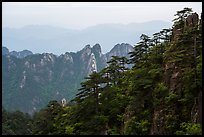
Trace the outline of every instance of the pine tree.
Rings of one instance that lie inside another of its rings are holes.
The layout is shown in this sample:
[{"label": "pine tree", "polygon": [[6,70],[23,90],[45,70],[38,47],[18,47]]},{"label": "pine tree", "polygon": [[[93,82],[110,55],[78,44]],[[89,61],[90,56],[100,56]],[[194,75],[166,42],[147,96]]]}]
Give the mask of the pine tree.
[{"label": "pine tree", "polygon": [[136,66],[140,67],[140,65],[144,64],[148,65],[146,64],[147,60],[147,54],[149,51],[151,45],[152,45],[150,37],[144,34],[143,33],[140,37],[140,42],[136,44],[133,51],[128,54],[130,54],[130,58],[129,63],[131,63],[135,65],[134,67],[136,67]]},{"label": "pine tree", "polygon": [[183,26],[184,28],[185,22],[186,17],[192,13],[192,8],[186,8],[188,7],[184,8],[183,10],[177,11],[177,13],[173,16],[179,16],[173,20],[174,22],[174,26],[173,24],[174,28],[181,28],[182,30]]},{"label": "pine tree", "polygon": [[100,87],[101,81],[101,77],[100,73],[94,72],[90,74],[89,77],[85,78],[88,80],[86,81],[81,83],[82,88],[79,89],[80,92],[76,95],[76,99],[80,100],[78,101],[83,101],[84,99],[88,97],[93,96],[95,100],[95,110],[97,114],[98,112],[99,97],[98,99],[99,95],[100,91],[101,93]]}]

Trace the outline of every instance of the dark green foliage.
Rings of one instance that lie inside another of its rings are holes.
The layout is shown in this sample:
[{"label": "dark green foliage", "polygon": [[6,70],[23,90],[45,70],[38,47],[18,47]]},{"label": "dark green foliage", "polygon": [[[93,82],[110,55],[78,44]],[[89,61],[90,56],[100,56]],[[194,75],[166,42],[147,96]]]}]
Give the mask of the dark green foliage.
[{"label": "dark green foliage", "polygon": [[140,120],[135,116],[133,117],[126,122],[126,127],[127,125],[126,129],[125,134],[130,135],[144,135],[148,134],[149,124],[150,126],[150,124],[148,120]]},{"label": "dark green foliage", "polygon": [[188,123],[184,122],[180,124],[180,126],[182,130],[178,131],[176,131],[176,135],[202,135],[202,129],[200,124]]},{"label": "dark green foliage", "polygon": [[33,126],[34,127],[33,130],[33,134],[42,135],[53,134],[51,133],[55,132],[55,127],[54,129],[53,125],[55,121],[54,121],[56,116],[59,115],[62,110],[62,106],[56,101],[50,101],[48,105],[47,104],[47,108],[40,110],[40,112],[36,113],[33,117],[34,121]]},{"label": "dark green foliage", "polygon": [[19,111],[11,112],[6,111],[3,107],[2,109],[2,135],[31,135],[32,133],[32,121],[33,123],[31,116],[29,114],[25,113],[25,114]]},{"label": "dark green foliage", "polygon": [[[63,107],[55,101],[51,101],[46,108],[41,110],[34,115],[33,120],[33,134],[66,135],[147,135],[151,134],[168,135],[202,135],[201,124],[198,124],[198,115],[200,115],[199,104],[203,102],[199,100],[202,89],[202,52],[200,52],[202,45],[201,32],[193,27],[187,28],[183,27],[184,20],[191,11],[189,7],[177,12],[174,26],[177,28],[182,27],[182,32],[177,38],[173,39],[171,29],[166,29],[154,34],[152,39],[143,33],[141,36],[141,41],[134,47],[134,51],[130,53],[130,59],[123,57],[112,56],[111,60],[107,62],[108,66],[100,71],[91,73],[82,83],[77,95],[67,106]],[[13,130],[9,130],[8,126],[4,126],[4,131],[8,134],[14,134]],[[132,63],[134,67],[130,69],[126,68],[127,63]],[[3,116],[3,121],[8,118]]]},{"label": "dark green foliage", "polygon": [[168,88],[163,84],[165,83],[158,83],[158,84],[155,88],[152,94],[154,102],[154,106],[156,107],[162,104],[163,102],[164,104],[164,98],[167,96],[168,92]]},{"label": "dark green foliage", "polygon": [[134,48],[134,51],[129,53],[130,54],[130,58],[131,58],[129,61],[129,62],[134,64],[135,66],[140,67],[140,65],[145,65],[147,61],[147,54],[149,51],[150,46],[152,46],[151,40],[150,40],[149,36],[145,35],[146,34],[142,34],[140,37],[140,41],[141,40]]},{"label": "dark green foliage", "polygon": [[176,28],[182,28],[183,27],[185,22],[185,18],[192,12],[192,9],[190,8],[185,7],[183,10],[177,11],[177,13],[173,16],[177,16],[178,17],[173,20],[174,22],[175,29]]}]

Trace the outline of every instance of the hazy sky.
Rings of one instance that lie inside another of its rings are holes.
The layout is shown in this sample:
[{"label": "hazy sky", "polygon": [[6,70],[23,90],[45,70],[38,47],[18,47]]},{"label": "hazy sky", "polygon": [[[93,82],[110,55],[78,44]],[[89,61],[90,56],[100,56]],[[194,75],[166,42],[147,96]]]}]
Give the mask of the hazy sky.
[{"label": "hazy sky", "polygon": [[173,15],[179,10],[183,9],[185,7],[190,7],[196,12],[200,15],[202,8],[202,2],[2,2],[2,27],[12,27],[16,28],[25,26],[26,25],[48,25],[57,26],[65,28],[80,29],[99,24],[110,23],[119,23],[126,24],[136,22],[143,22],[153,20],[162,20],[171,22],[174,17]]},{"label": "hazy sky", "polygon": [[[7,27],[16,28],[23,27],[27,25],[48,25],[56,27],[66,28],[73,29],[83,29],[92,26],[100,24],[112,23],[121,24],[137,23],[146,22],[154,20],[160,20],[170,22],[175,18],[174,15],[177,11],[181,10],[186,7],[192,8],[194,12],[197,12],[200,16],[202,9],[202,2],[2,2],[2,28]],[[121,41],[125,43],[134,44],[138,42],[131,39],[132,43],[126,39],[113,40],[112,37],[112,43],[106,43],[110,37],[106,38],[105,35],[106,40],[100,41],[101,36],[99,36],[93,40],[94,38],[87,41],[87,39],[83,40],[82,38],[79,40],[73,38],[75,43],[70,43],[70,39],[66,38],[68,44],[63,44],[59,45],[61,41],[57,43],[57,40],[52,43],[55,44],[51,47],[49,43],[44,43],[42,42],[38,45],[32,46],[32,44],[24,44],[27,40],[21,41],[18,45],[16,42],[12,43],[15,39],[17,41],[24,38],[23,36],[18,36],[18,40],[11,36],[11,37],[3,39],[3,45],[8,47],[10,51],[14,50],[19,51],[26,49],[30,50],[35,53],[50,52],[57,54],[73,51],[75,52],[81,49],[86,45],[89,44],[98,43],[102,46],[102,50],[104,53],[109,51],[112,47]],[[59,36],[59,41],[61,37],[64,38],[63,36]],[[78,43],[81,39],[82,43]],[[3,36],[6,33],[2,32]],[[99,33],[98,31],[93,33]],[[135,33],[130,35],[136,35]],[[45,38],[46,41],[46,37],[41,37]],[[32,40],[28,43],[32,42]]]}]

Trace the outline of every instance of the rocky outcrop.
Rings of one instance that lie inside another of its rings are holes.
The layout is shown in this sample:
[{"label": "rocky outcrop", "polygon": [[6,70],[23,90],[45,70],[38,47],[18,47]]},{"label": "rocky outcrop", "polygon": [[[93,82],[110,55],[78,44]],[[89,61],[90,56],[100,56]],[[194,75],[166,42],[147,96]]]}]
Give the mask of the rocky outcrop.
[{"label": "rocky outcrop", "polygon": [[134,50],[133,49],[133,48],[130,44],[124,43],[120,44],[115,45],[113,49],[111,49],[111,51],[106,54],[107,61],[108,60],[112,59],[111,58],[111,56],[117,56],[115,55],[120,56],[124,56],[128,57],[129,56],[125,53],[128,53]]},{"label": "rocky outcrop", "polygon": [[100,58],[102,55],[101,47],[98,43],[96,44],[92,47],[92,52],[96,53],[94,54],[99,54]]},{"label": "rocky outcrop", "polygon": [[171,38],[172,36],[171,41],[173,40],[175,40],[180,36],[178,35],[182,34],[182,29],[180,28],[173,28],[172,34]]},{"label": "rocky outcrop", "polygon": [[[174,131],[169,131],[168,127],[169,123],[168,122],[172,123],[172,120],[177,121],[179,121],[179,117],[175,114],[179,114],[182,108],[186,110],[185,106],[183,107],[179,101],[175,98],[180,97],[184,94],[182,90],[183,86],[182,79],[185,76],[184,71],[192,70],[193,65],[189,63],[191,62],[184,63],[175,60],[179,58],[177,58],[171,54],[177,52],[177,50],[181,50],[181,48],[175,49],[178,47],[175,47],[171,49],[170,48],[167,55],[165,59],[166,64],[164,64],[164,66],[163,71],[164,69],[163,81],[168,88],[169,90],[169,96],[174,95],[175,99],[175,101],[171,102],[166,102],[165,106],[162,103],[159,107],[154,109],[153,118],[153,123],[151,129],[151,133],[149,134],[154,134],[163,135],[170,134]],[[202,117],[202,108],[201,110],[202,105],[201,100],[202,102],[202,91],[193,91],[195,92],[199,92],[199,94],[194,96],[196,97],[192,99],[192,104],[188,104],[188,107],[191,107],[191,110],[188,110],[189,114],[189,120],[190,118],[192,123],[201,123]],[[193,13],[187,17],[185,23],[184,28],[176,28],[178,27],[173,28],[173,32],[172,34],[173,39],[171,39],[171,45],[176,44],[177,41],[180,36],[183,32],[183,29],[187,29],[195,26],[198,25],[199,21],[198,15],[197,13]],[[190,52],[194,49],[192,44],[189,43],[188,48]],[[191,80],[194,81],[194,79]]]},{"label": "rocky outcrop", "polygon": [[199,17],[197,13],[195,13],[197,12],[193,13],[186,18],[185,26],[188,27],[192,27],[198,25],[199,21]]},{"label": "rocky outcrop", "polygon": [[6,55],[10,53],[9,52],[8,48],[4,47],[2,47],[2,55]]},{"label": "rocky outcrop", "polygon": [[30,51],[28,50],[24,50],[19,52],[13,51],[9,53],[9,54],[14,56],[18,58],[23,58],[29,55],[30,55],[34,54]]},{"label": "rocky outcrop", "polygon": [[[99,71],[105,67],[108,60],[107,58],[107,54],[101,54],[101,47],[98,43],[93,46],[87,45],[81,50],[75,53],[71,52],[67,52],[59,56],[57,56],[51,53],[35,54],[28,56],[29,52],[25,51],[27,54],[22,55],[19,51],[20,56],[16,55],[12,56],[9,54],[4,53],[2,57],[2,75],[3,73],[2,84],[3,85],[2,92],[3,106],[9,110],[14,110],[18,109],[24,112],[32,113],[39,110],[41,108],[51,100],[61,100],[64,98],[67,100],[71,100],[75,95],[80,87],[80,82],[91,73],[95,71]],[[108,53],[108,58],[111,55],[121,56],[122,55],[127,56],[129,51],[133,48],[129,45],[125,44],[120,44],[115,46],[113,50]],[[10,99],[13,102],[9,102]]]},{"label": "rocky outcrop", "polygon": [[[193,13],[186,18],[185,21],[184,28],[189,27],[193,27],[199,24],[203,25],[201,24],[203,23],[199,23],[199,17],[197,13],[195,13],[197,12]],[[175,40],[180,36],[178,35],[182,34],[183,30],[183,28],[174,27],[172,33],[172,37],[173,39],[171,40]],[[201,15],[202,17],[202,14]]]},{"label": "rocky outcrop", "polygon": [[30,55],[34,54],[30,51],[28,50],[19,51],[21,52],[13,51],[9,52],[8,48],[4,47],[2,47],[2,55],[9,55],[14,56],[18,58],[23,58],[29,55]]}]

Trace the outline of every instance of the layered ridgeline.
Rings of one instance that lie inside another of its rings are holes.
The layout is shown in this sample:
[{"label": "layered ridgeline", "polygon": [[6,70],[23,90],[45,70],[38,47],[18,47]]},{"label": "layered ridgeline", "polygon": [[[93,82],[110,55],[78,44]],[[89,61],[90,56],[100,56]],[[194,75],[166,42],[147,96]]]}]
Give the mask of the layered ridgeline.
[{"label": "layered ridgeline", "polygon": [[[133,67],[130,69],[124,67],[126,63],[126,58],[114,57],[108,62],[108,66],[100,72],[92,73],[81,85],[81,87],[75,99],[69,102],[65,107],[56,101],[50,101],[46,108],[42,109],[34,118],[34,125],[33,134],[49,134],[100,135],[113,135],[117,134],[124,135],[202,135],[202,51],[202,21],[197,13],[192,13],[192,9],[185,7],[182,11],[177,11],[172,29],[164,29],[154,34],[151,38],[144,34],[141,35],[140,40],[135,46],[133,52],[130,53],[129,63],[133,63]],[[42,118],[45,121],[41,122]]]},{"label": "layered ridgeline", "polygon": [[132,46],[128,44],[123,43],[115,45],[113,49],[109,52],[105,54],[102,54],[100,44],[95,44],[92,48],[90,45],[86,45],[83,49],[75,53],[71,52],[67,52],[59,56],[57,56],[51,53],[34,54],[30,51],[26,50],[19,52],[13,51],[11,52],[5,47],[2,48],[2,75],[3,73],[2,82],[2,101],[4,108],[11,111],[18,110],[23,112],[32,113],[46,106],[47,103],[51,100],[57,100],[59,101],[64,98],[67,100],[73,99],[77,91],[80,86],[80,82],[93,71],[99,71],[104,68],[107,64],[106,62],[110,60],[111,56],[128,56],[128,53],[133,50]]},{"label": "layered ridgeline", "polygon": [[[114,44],[119,43],[128,43],[133,46],[139,39],[140,34],[144,33],[150,35],[159,30],[163,28],[169,28],[172,23],[158,20],[153,21],[145,22],[141,23],[119,24],[101,24],[83,29],[79,30],[71,29],[56,27],[45,25],[31,25],[25,26],[21,28],[7,28],[9,27],[2,28],[2,44],[13,49],[19,49],[20,46],[23,49],[30,49],[33,53],[40,52],[48,51],[57,55],[59,55],[67,51],[77,51],[81,50],[81,45],[84,45],[84,43],[88,43],[93,46],[95,43],[99,43],[103,47],[102,49],[103,53],[109,52]],[[67,45],[71,45],[68,49]],[[57,47],[60,43],[60,48]],[[50,45],[48,46],[45,45]]]},{"label": "layered ridgeline", "polygon": [[2,47],[2,55],[9,55],[14,56],[18,58],[23,58],[29,55],[30,55],[34,54],[30,51],[28,50],[19,51],[21,52],[13,51],[9,52],[9,49],[5,47]]},{"label": "layered ridgeline", "polygon": [[[60,103],[55,100],[50,101],[45,108],[34,114],[32,120],[27,116],[23,114],[9,113],[2,108],[2,120],[3,134],[26,134],[49,135],[141,135],[202,135],[202,14],[200,20],[198,14],[193,12],[191,8],[185,8],[175,14],[174,25],[169,29],[163,29],[155,34],[151,37],[145,34],[141,34],[140,40],[135,46],[128,59],[121,57],[113,56],[106,67],[100,71],[91,73],[81,84],[81,87],[75,98],[69,102]],[[127,68],[126,63],[132,64],[133,68]],[[20,125],[25,122],[23,130]],[[96,65],[91,63],[94,69]],[[85,56],[87,54],[79,54]]]}]

